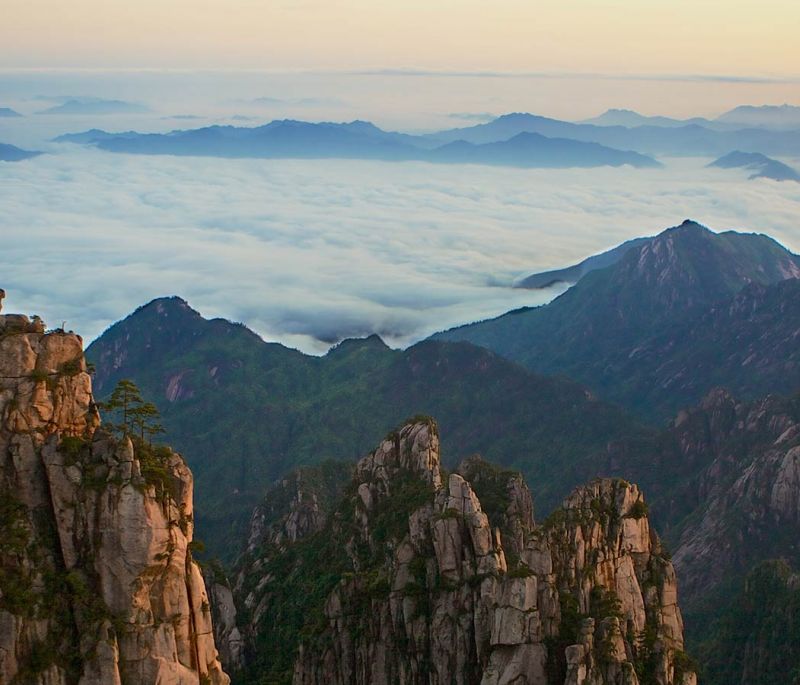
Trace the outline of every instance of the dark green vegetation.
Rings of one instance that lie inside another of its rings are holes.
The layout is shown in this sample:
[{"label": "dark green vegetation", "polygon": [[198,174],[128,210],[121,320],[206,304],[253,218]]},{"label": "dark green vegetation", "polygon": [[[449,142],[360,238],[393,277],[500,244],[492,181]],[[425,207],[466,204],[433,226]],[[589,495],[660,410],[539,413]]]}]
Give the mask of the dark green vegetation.
[{"label": "dark green vegetation", "polygon": [[400,417],[423,413],[436,416],[444,437],[443,452],[446,463],[453,465],[473,451],[532,476],[540,506],[548,510],[576,484],[594,474],[593,454],[626,435],[645,435],[649,432],[611,406],[593,398],[583,388],[567,380],[543,378],[482,349],[465,344],[425,342],[404,351],[389,350],[377,337],[346,341],[321,358],[309,356],[276,344],[265,343],[247,328],[221,320],[206,321],[179,298],[156,300],[111,328],[88,349],[86,357],[96,365],[94,388],[99,398],[108,395],[120,378],[134,379],[146,399],[160,405],[170,442],[186,456],[195,476],[198,501],[198,530],[212,554],[235,555],[244,536],[244,526],[267,486],[294,467],[330,459],[357,460],[379,441]]},{"label": "dark green vegetation", "polygon": [[[279,545],[265,541],[239,559],[238,567],[246,569],[258,559],[257,572],[246,573],[240,596],[245,597],[259,585],[258,596],[263,598],[263,614],[255,623],[255,639],[246,671],[236,681],[245,684],[290,683],[298,646],[302,642],[310,645],[330,623],[324,613],[325,603],[332,591],[343,582],[359,587],[358,605],[343,607],[343,613],[368,616],[371,599],[387,599],[390,589],[386,566],[397,544],[408,532],[408,518],[410,513],[433,500],[434,488],[410,472],[392,479],[392,492],[380,501],[370,516],[370,540],[364,540],[356,523],[357,483],[341,464],[328,463],[302,469],[293,478],[296,482],[278,484],[267,493],[263,503],[269,512],[268,521],[275,522],[288,514],[290,501],[286,498],[302,491],[305,497],[317,496],[325,520],[298,540]],[[246,609],[240,618],[246,624],[254,620]],[[264,578],[271,579],[265,584],[258,581]]]},{"label": "dark green vegetation", "polygon": [[737,585],[728,596],[720,616],[702,637],[698,645],[704,668],[701,681],[709,685],[771,685],[778,683],[793,685],[800,683],[800,576],[783,561],[770,561],[757,566],[742,583]]},{"label": "dark green vegetation", "polygon": [[[108,429],[122,436],[138,438],[141,443],[151,443],[154,436],[165,431],[158,422],[160,414],[155,404],[143,400],[139,389],[134,382],[128,379],[120,379],[107,401],[101,404],[99,408],[105,413],[104,426]],[[109,420],[109,415],[114,421]]]},{"label": "dark green vegetation", "polygon": [[713,387],[721,384],[746,399],[772,392],[790,393],[800,388],[800,347],[793,336],[800,322],[798,302],[800,259],[767,236],[731,232],[716,234],[695,223],[686,222],[629,251],[613,266],[588,273],[571,289],[545,307],[513,311],[499,318],[456,328],[433,337],[438,340],[465,341],[484,346],[539,373],[562,374],[587,385],[602,398],[615,401],[646,418],[664,421],[682,407],[696,403]]}]

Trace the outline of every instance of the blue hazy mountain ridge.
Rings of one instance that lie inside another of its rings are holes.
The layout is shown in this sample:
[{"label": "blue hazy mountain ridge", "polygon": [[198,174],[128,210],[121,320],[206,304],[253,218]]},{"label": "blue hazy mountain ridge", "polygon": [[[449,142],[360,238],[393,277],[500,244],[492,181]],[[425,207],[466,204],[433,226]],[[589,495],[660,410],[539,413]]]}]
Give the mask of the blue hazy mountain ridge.
[{"label": "blue hazy mountain ridge", "polygon": [[278,120],[259,127],[212,126],[198,129],[177,130],[166,134],[142,134],[134,132],[115,134],[97,130],[59,136],[55,141],[89,144],[106,151],[139,154],[197,155],[227,157],[288,158],[341,158],[376,159],[394,161],[413,160],[446,163],[467,163],[532,167],[599,166],[628,164],[638,168],[658,167],[659,163],[647,156],[634,152],[612,149],[598,144],[562,139],[551,139],[537,134],[523,134],[495,144],[481,145],[462,143],[439,145],[434,138],[385,131],[368,122],[358,121],[347,123],[312,123],[290,120]]},{"label": "blue hazy mountain ridge", "polygon": [[697,125],[716,130],[730,130],[746,128],[760,128],[784,130],[800,130],[800,107],[785,104],[780,106],[772,105],[763,105],[759,106],[747,105],[739,106],[712,119],[697,117],[682,119],[664,116],[647,116],[632,110],[613,108],[598,116],[576,122],[580,124],[607,126],[621,126],[631,128],[643,126],[653,126],[673,128],[691,125]]},{"label": "blue hazy mountain ridge", "polygon": [[113,99],[89,98],[75,98],[67,99],[59,104],[38,112],[36,114],[53,115],[101,115],[146,113],[150,111],[149,107],[136,103]]},{"label": "blue hazy mountain ridge", "polygon": [[800,155],[800,130],[771,130],[755,128],[724,130],[715,130],[696,124],[672,127],[649,125],[631,127],[619,126],[603,126],[581,123],[574,123],[526,113],[511,113],[499,117],[487,123],[433,133],[429,137],[442,143],[453,142],[459,140],[480,144],[503,141],[521,133],[537,133],[543,136],[598,143],[612,148],[632,150],[649,155],[700,156],[719,156],[733,149],[747,148],[767,154],[784,155]]},{"label": "blue hazy mountain ridge", "polygon": [[753,172],[748,179],[765,178],[780,181],[788,180],[800,182],[800,174],[790,166],[759,153],[743,152],[738,150],[725,155],[707,166],[727,169],[736,168],[742,168]]},{"label": "blue hazy mountain ridge", "polygon": [[629,165],[641,168],[662,166],[658,162],[651,158],[636,152],[613,149],[596,143],[577,141],[564,138],[550,138],[534,133],[520,133],[505,141],[481,144],[475,144],[463,141],[454,141],[434,150],[428,156],[430,161],[450,163],[469,163],[535,167],[544,168],[548,167],[613,166]]},{"label": "blue hazy mountain ridge", "polygon": [[533,274],[520,280],[514,287],[528,289],[544,289],[560,284],[574,284],[590,272],[610,266],[616,263],[631,249],[638,247],[650,241],[653,237],[642,237],[629,240],[615,247],[601,253],[589,257],[576,264],[567,267]]},{"label": "blue hazy mountain ridge", "polygon": [[690,125],[698,125],[711,127],[715,124],[711,120],[701,117],[696,117],[688,119],[679,119],[663,116],[651,116],[643,115],[632,110],[612,108],[598,116],[576,122],[582,124],[605,126],[620,126],[630,128],[648,125],[662,127],[680,127]]},{"label": "blue hazy mountain ridge", "polygon": [[[766,235],[733,232],[715,233],[695,222],[687,221],[631,249],[613,265],[590,272],[563,294],[544,307],[517,309],[501,316],[436,334],[432,339],[467,342],[483,346],[540,374],[562,374],[584,384],[600,396],[620,404],[646,418],[660,420],[672,416],[678,409],[696,402],[714,385],[722,385],[749,399],[770,392],[794,393],[800,386],[800,359],[794,335],[800,323],[790,306],[797,289],[782,289],[774,302],[771,294],[753,293],[758,301],[771,301],[767,317],[756,327],[735,335],[731,326],[711,326],[703,322],[720,319],[720,312],[739,312],[732,318],[753,317],[757,303],[735,299],[748,286],[775,288],[784,281],[800,285],[800,258]],[[700,344],[693,332],[697,326],[711,333]],[[758,364],[759,374],[742,375],[751,364]],[[777,354],[772,342],[788,340]],[[710,386],[702,380],[714,379]]]},{"label": "blue hazy mountain ridge", "polygon": [[21,161],[35,157],[41,154],[41,152],[24,150],[12,145],[0,143],[0,161],[12,162]]},{"label": "blue hazy mountain ridge", "polygon": [[760,106],[744,105],[735,108],[717,117],[716,121],[741,126],[745,126],[780,129],[800,129],[800,107],[786,104],[778,105],[764,105]]},{"label": "blue hazy mountain ridge", "polygon": [[6,107],[0,107],[0,118],[18,118],[23,116],[20,113],[10,108]]}]

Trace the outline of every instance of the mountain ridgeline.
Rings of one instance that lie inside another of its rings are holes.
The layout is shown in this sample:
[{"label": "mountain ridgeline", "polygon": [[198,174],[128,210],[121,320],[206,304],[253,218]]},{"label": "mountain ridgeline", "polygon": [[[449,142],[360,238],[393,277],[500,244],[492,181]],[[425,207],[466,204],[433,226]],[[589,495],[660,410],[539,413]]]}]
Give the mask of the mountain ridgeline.
[{"label": "mountain ridgeline", "polygon": [[99,396],[106,396],[121,378],[133,378],[148,398],[160,406],[171,442],[191,458],[199,496],[207,503],[197,522],[209,549],[230,559],[237,552],[249,515],[268,485],[294,467],[330,459],[357,460],[397,423],[397,418],[422,412],[436,417],[446,434],[443,445],[446,463],[452,467],[475,450],[537,479],[537,497],[549,509],[593,471],[592,455],[619,438],[650,432],[618,409],[598,400],[572,381],[540,377],[488,351],[466,344],[424,342],[403,351],[391,350],[377,337],[343,342],[323,357],[309,356],[277,344],[266,343],[243,326],[220,320],[206,321],[183,300],[168,297],[152,302],[112,327],[90,346],[86,354],[96,368],[94,383]]},{"label": "mountain ridgeline", "polygon": [[98,130],[59,136],[56,141],[91,145],[105,151],[135,154],[158,154],[239,158],[358,159],[373,159],[389,161],[404,161],[415,160],[436,163],[465,163],[534,168],[618,166],[627,165],[643,168],[661,166],[653,158],[636,152],[610,148],[591,141],[581,141],[547,137],[536,133],[523,131],[506,140],[477,144],[465,141],[443,143],[424,137],[384,131],[368,122],[356,121],[345,123],[313,123],[291,120],[278,120],[262,126],[250,128],[218,125],[197,129],[148,134],[134,132],[114,133]]},{"label": "mountain ridgeline", "polygon": [[[660,167],[653,155],[666,156],[719,157],[737,149],[769,155],[793,157],[800,155],[800,124],[793,128],[776,124],[779,119],[768,112],[755,113],[763,119],[759,124],[737,123],[735,118],[713,121],[698,119],[681,121],[660,117],[644,117],[631,112],[613,112],[595,122],[574,123],[525,113],[506,114],[482,124],[421,135],[385,131],[369,122],[359,120],[343,123],[278,120],[256,127],[220,125],[162,133],[110,132],[96,129],[59,136],[56,141],[91,145],[112,152],[140,154],[196,155],[236,158],[340,158],[396,161],[413,160],[441,163],[466,163],[538,168],[588,167],[629,165],[637,168]],[[787,122],[797,113],[785,112]]]},{"label": "mountain ridgeline", "polygon": [[601,397],[617,402],[644,417],[665,420],[682,408],[698,402],[714,385],[724,385],[740,396],[754,398],[769,392],[791,393],[800,388],[800,350],[794,342],[800,258],[764,234],[716,233],[694,222],[688,221],[624,252],[610,267],[589,271],[575,286],[546,306],[514,311],[495,319],[456,328],[434,336],[435,340],[464,341],[483,346],[540,373],[566,375],[586,385]]}]

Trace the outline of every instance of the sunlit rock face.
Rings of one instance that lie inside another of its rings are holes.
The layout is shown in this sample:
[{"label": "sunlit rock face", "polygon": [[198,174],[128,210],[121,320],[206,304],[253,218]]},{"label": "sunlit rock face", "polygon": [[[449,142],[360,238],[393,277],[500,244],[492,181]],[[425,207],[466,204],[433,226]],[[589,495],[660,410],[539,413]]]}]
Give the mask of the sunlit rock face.
[{"label": "sunlit rock face", "polygon": [[0,315],[0,564],[0,683],[40,685],[186,685],[230,683],[216,656],[209,603],[202,576],[189,550],[193,532],[192,476],[182,457],[166,448],[135,448],[129,439],[117,440],[101,428],[79,336],[59,330],[46,333],[42,321],[19,315]]}]

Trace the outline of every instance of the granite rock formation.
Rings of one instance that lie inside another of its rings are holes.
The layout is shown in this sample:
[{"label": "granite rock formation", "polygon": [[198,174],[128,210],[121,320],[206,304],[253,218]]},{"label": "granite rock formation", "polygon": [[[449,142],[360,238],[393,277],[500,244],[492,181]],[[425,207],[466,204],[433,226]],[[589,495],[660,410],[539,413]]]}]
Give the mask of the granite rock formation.
[{"label": "granite rock formation", "polygon": [[79,336],[60,330],[47,333],[41,320],[20,315],[0,315],[0,682],[4,685],[227,685],[229,679],[222,671],[214,644],[209,603],[200,569],[191,556],[193,524],[192,475],[182,458],[171,450],[115,438],[101,427]]},{"label": "granite rock formation", "polygon": [[[359,462],[338,501],[327,507],[311,506],[320,491],[308,478],[296,497],[282,497],[286,508],[266,526],[258,515],[235,588],[244,610],[255,672],[298,685],[390,683],[456,683],[489,685],[690,684],[697,679],[683,648],[683,627],[677,597],[675,573],[648,521],[646,504],[637,487],[621,480],[603,479],[577,489],[543,525],[534,524],[531,494],[519,474],[500,470],[476,457],[463,462],[458,472],[447,474],[440,465],[438,429],[431,419],[413,419]],[[285,653],[269,649],[277,640]],[[294,615],[294,631],[286,630]]]}]

